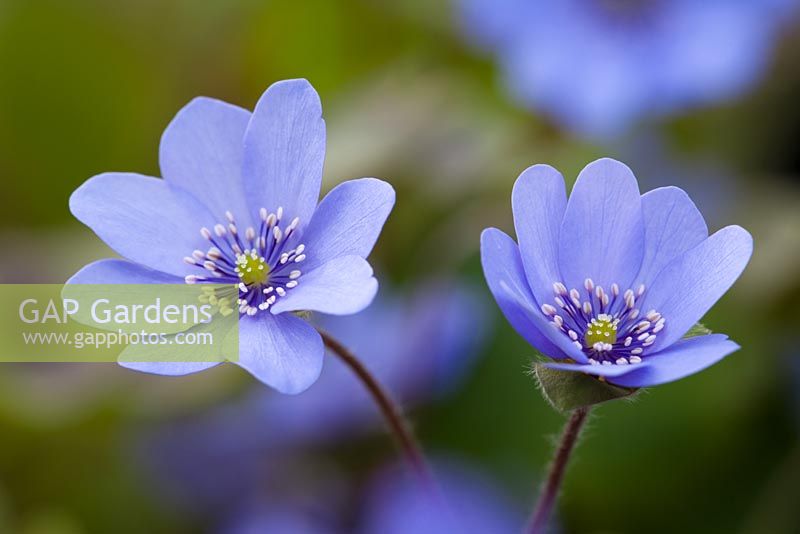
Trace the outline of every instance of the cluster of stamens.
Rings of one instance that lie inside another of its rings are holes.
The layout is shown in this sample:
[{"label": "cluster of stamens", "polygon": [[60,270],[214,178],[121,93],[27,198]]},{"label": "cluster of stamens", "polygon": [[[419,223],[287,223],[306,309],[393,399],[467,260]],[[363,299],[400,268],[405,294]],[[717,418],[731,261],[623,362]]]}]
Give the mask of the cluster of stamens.
[{"label": "cluster of stamens", "polygon": [[640,363],[645,352],[655,342],[657,335],[665,326],[665,319],[655,309],[642,314],[639,305],[645,292],[645,285],[640,285],[636,290],[628,289],[621,293],[618,284],[614,283],[608,292],[588,278],[584,282],[585,295],[576,289],[568,289],[562,282],[553,283],[555,305],[542,304],[541,311],[551,319],[553,326],[566,335],[580,349],[587,355],[589,363],[595,365],[623,365]]},{"label": "cluster of stamens", "polygon": [[266,310],[290,290],[298,285],[301,272],[297,265],[305,260],[305,245],[297,242],[296,233],[300,220],[296,218],[282,228],[283,208],[279,207],[274,214],[262,207],[259,212],[261,222],[258,229],[249,226],[241,236],[232,212],[226,212],[227,224],[216,224],[212,231],[205,227],[200,230],[201,235],[212,244],[207,251],[195,250],[192,255],[184,258],[185,262],[205,270],[207,275],[187,275],[184,280],[190,284],[198,283],[231,284],[230,292],[225,291],[208,296],[210,303],[218,305],[222,314],[230,313],[229,303],[235,300],[241,314],[254,315],[259,311]]}]

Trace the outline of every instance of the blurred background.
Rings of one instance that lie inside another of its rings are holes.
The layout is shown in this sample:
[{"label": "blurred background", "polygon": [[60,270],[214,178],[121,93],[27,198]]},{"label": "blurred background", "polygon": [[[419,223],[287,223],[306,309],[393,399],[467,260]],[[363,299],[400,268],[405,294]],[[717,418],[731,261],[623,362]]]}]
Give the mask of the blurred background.
[{"label": "blurred background", "polygon": [[[606,155],[631,165],[643,191],[667,184],[680,185],[696,202],[713,230],[736,222],[755,235],[755,255],[741,279],[703,321],[712,330],[726,332],[744,348],[706,372],[598,408],[567,476],[554,533],[704,532],[800,533],[800,359],[797,338],[800,333],[800,151],[800,41],[794,0],[636,2],[631,0],[413,0],[277,1],[261,0],[1,0],[0,5],[0,281],[4,283],[61,282],[90,260],[114,255],[68,212],[68,195],[87,178],[102,171],[131,171],[158,176],[158,140],[170,118],[194,96],[206,94],[251,109],[265,88],[279,79],[307,77],[320,93],[329,134],[323,190],[347,179],[377,175],[396,186],[398,202],[371,259],[382,285],[379,301],[356,317],[318,320],[344,340],[402,401],[440,476],[447,497],[475,532],[515,532],[524,522],[563,419],[543,401],[527,371],[534,351],[506,324],[483,282],[477,241],[482,228],[493,225],[512,233],[510,194],[514,178],[531,163],[550,163],[571,183],[584,164]],[[419,523],[421,507],[396,464],[396,451],[358,383],[331,357],[320,382],[298,397],[280,397],[233,365],[178,379],[140,374],[109,364],[6,364],[0,368],[0,532],[47,534],[171,532],[449,532],[444,523]]]}]

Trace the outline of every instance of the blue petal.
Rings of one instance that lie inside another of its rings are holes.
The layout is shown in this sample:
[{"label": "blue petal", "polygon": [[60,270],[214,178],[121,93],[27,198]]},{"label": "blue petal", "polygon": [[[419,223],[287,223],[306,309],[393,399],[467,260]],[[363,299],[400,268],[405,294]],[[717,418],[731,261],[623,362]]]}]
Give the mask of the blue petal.
[{"label": "blue petal", "polygon": [[488,228],[481,234],[481,259],[485,277],[490,290],[506,318],[515,330],[530,344],[541,352],[555,359],[563,359],[569,357],[582,362],[588,361],[582,352],[570,342],[568,338],[555,330],[536,307],[535,301],[529,289],[518,247],[510,237],[498,229]]},{"label": "blue petal", "polygon": [[160,271],[178,276],[197,272],[197,268],[186,264],[182,259],[196,249],[207,249],[208,243],[200,234],[201,227],[213,225],[213,217],[194,197],[162,180],[130,173],[107,173],[93,177],[79,187],[70,198],[70,209],[79,220],[88,226],[117,253],[135,262]]},{"label": "blue petal", "polygon": [[596,376],[606,377],[610,383],[626,387],[650,387],[679,379],[704,369],[712,365],[740,347],[720,333],[683,340],[656,354],[648,355],[640,364],[618,365],[583,365],[552,363],[545,363],[548,368],[577,372],[582,372]]},{"label": "blue petal", "polygon": [[567,202],[564,181],[560,173],[548,165],[535,165],[525,170],[516,181],[512,194],[512,203],[515,227],[527,279],[532,292],[538,304],[551,303],[553,299],[553,283],[562,280],[558,265],[558,246],[559,232]]},{"label": "blue petal", "polygon": [[642,263],[644,236],[640,195],[635,177],[627,166],[617,161],[605,158],[589,164],[579,175],[568,202],[559,238],[559,266],[568,288],[582,288],[585,278],[591,278],[597,284],[607,289],[616,282],[623,290],[631,285]]},{"label": "blue petal", "polygon": [[237,364],[255,376],[259,380],[283,393],[296,394],[305,390],[316,381],[322,370],[324,350],[321,337],[307,322],[291,314],[273,315],[265,313],[260,313],[253,317],[243,316],[240,320],[240,356]]},{"label": "blue petal", "polygon": [[86,265],[68,280],[67,284],[181,284],[185,283],[183,279],[178,277],[157,271],[148,268],[125,260],[117,259],[104,259]]},{"label": "blue petal", "polygon": [[219,365],[222,362],[125,362],[119,361],[119,365],[128,369],[146,373],[167,376],[181,376],[200,372]]},{"label": "blue petal", "polygon": [[681,338],[713,305],[728,290],[743,271],[752,254],[752,238],[746,230],[737,226],[730,226],[720,230],[695,247],[673,260],[663,269],[646,293],[643,308],[658,310],[665,319],[665,326],[652,347],[653,352],[663,349]]},{"label": "blue petal", "polygon": [[617,377],[630,372],[637,367],[643,365],[642,363],[633,365],[619,365],[581,364],[559,363],[547,362],[542,364],[549,368],[553,369],[576,372],[582,372],[596,376],[611,377]]},{"label": "blue petal", "polygon": [[243,169],[244,189],[253,214],[263,207],[273,213],[278,207],[283,207],[289,221],[299,216],[301,228],[308,224],[316,206],[319,196],[324,158],[326,134],[319,96],[311,85],[305,80],[288,80],[276,83],[269,87],[257,103],[245,135]]},{"label": "blue petal", "polygon": [[341,256],[356,255],[365,258],[369,255],[395,202],[395,192],[388,183],[374,178],[365,178],[344,182],[336,187],[327,194],[318,207],[308,227],[302,236],[302,240],[306,247],[307,258],[303,264],[304,269],[310,270],[330,260]]},{"label": "blue petal", "polygon": [[[70,284],[183,284],[184,282],[181,278],[150,269],[125,260],[108,259],[110,260],[101,260],[91,263],[73,275],[66,283]],[[179,376],[204,371],[220,364],[221,362],[122,362],[118,364],[125,368],[147,373],[170,376]]]},{"label": "blue petal", "polygon": [[161,172],[165,180],[188,191],[205,204],[217,219],[223,220],[226,211],[231,211],[241,226],[251,225],[251,215],[245,199],[241,173],[245,132],[250,119],[250,112],[236,106],[214,99],[201,97],[194,99],[175,116],[162,135],[159,154]]},{"label": "blue petal", "polygon": [[[115,259],[104,259],[92,263],[85,266],[68,280],[67,284],[183,284],[184,282],[181,278],[150,269],[125,260]],[[125,362],[119,361],[119,365],[126,368],[147,373],[171,376],[179,376],[199,372],[213,367],[222,362]]]},{"label": "blue petal", "polygon": [[683,340],[660,352],[648,357],[640,364],[629,366],[634,370],[621,376],[608,380],[616,384],[629,387],[649,387],[677,380],[700,371],[716,363],[729,354],[739,349],[738,345],[720,333]]},{"label": "blue petal", "polygon": [[647,288],[664,267],[672,260],[700,243],[708,237],[708,230],[702,215],[685,192],[678,187],[664,187],[650,191],[642,196],[642,207],[645,229],[645,248],[642,263],[635,287],[643,283]]},{"label": "blue petal", "polygon": [[279,314],[289,311],[315,311],[335,315],[346,315],[356,313],[369,306],[378,291],[378,282],[373,276],[373,270],[367,261],[359,256],[350,255],[336,258],[309,272],[304,272],[298,280],[299,285],[287,291],[286,296],[280,298],[270,309],[273,314]]}]

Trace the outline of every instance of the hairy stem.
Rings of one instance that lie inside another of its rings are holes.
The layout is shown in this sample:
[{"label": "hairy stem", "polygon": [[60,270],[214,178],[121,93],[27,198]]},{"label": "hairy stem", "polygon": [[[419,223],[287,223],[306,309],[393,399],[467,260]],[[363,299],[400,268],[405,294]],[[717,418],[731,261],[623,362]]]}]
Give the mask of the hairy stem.
[{"label": "hairy stem", "polygon": [[396,440],[410,466],[427,487],[432,487],[432,478],[420,447],[399,406],[393,401],[388,393],[362,363],[342,344],[325,331],[318,330],[326,347],[346,364],[363,384],[368,391],[379,408],[390,431]]},{"label": "hairy stem", "polygon": [[588,415],[589,407],[583,407],[574,410],[564,428],[546,481],[531,518],[529,534],[543,534],[556,501],[569,459]]}]

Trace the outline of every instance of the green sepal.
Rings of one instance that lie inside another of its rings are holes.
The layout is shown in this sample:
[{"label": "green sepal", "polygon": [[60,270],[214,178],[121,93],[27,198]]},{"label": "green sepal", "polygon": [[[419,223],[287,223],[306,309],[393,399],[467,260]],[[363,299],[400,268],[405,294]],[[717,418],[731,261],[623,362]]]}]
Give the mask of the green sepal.
[{"label": "green sepal", "polygon": [[699,336],[708,335],[712,333],[712,331],[703,325],[703,324],[699,322],[692,326],[689,330],[683,337],[682,339],[686,339]]},{"label": "green sepal", "polygon": [[535,363],[533,369],[541,391],[546,400],[558,411],[563,412],[571,411],[577,408],[589,406],[621,398],[631,397],[637,392],[638,388],[627,388],[610,384],[603,380],[585,373],[552,369],[540,363]]}]

